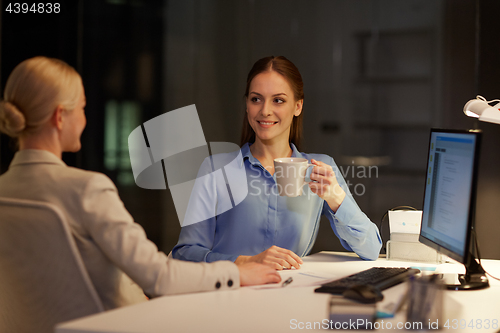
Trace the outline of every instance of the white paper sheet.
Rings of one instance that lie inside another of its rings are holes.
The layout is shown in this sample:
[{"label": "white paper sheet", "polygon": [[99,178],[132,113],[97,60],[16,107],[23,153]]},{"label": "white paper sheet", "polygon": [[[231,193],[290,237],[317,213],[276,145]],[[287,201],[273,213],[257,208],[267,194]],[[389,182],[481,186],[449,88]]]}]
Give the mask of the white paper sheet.
[{"label": "white paper sheet", "polygon": [[264,289],[281,288],[283,284],[288,278],[292,277],[293,281],[284,287],[287,288],[296,287],[315,286],[315,285],[319,286],[324,283],[334,280],[337,277],[329,277],[324,274],[317,273],[312,271],[306,271],[300,270],[293,269],[287,270],[279,271],[282,279],[280,283],[274,284],[270,284],[254,286],[248,287],[254,289]]}]

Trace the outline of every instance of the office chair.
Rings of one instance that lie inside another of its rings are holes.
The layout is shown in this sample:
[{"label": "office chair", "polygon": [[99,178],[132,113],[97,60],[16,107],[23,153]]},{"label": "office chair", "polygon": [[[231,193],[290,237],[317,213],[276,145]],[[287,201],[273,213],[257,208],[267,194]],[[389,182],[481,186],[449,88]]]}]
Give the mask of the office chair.
[{"label": "office chair", "polygon": [[57,323],[104,311],[102,303],[89,277],[64,216],[56,205],[48,203],[16,199],[0,198],[0,332],[53,332]]}]

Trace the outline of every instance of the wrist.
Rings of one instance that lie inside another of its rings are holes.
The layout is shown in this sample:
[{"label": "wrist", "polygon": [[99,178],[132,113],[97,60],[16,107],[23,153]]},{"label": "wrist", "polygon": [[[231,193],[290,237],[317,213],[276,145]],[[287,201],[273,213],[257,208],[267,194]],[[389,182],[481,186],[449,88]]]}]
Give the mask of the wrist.
[{"label": "wrist", "polygon": [[234,262],[236,265],[240,265],[245,263],[249,261],[250,256],[247,256],[241,255],[239,256],[238,256]]},{"label": "wrist", "polygon": [[334,197],[327,201],[327,203],[332,211],[335,213],[336,213],[338,209],[344,200],[346,196],[346,194],[344,190],[339,186],[336,188],[336,192],[337,192]]}]

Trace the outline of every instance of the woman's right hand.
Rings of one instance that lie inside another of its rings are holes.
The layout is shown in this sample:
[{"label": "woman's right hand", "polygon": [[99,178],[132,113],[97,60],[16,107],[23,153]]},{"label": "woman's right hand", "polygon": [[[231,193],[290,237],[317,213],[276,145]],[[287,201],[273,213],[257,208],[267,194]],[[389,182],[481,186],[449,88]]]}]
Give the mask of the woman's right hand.
[{"label": "woman's right hand", "polygon": [[277,283],[281,281],[281,276],[273,269],[265,265],[253,262],[250,262],[238,265],[240,274],[240,285],[245,286],[258,285],[272,283]]},{"label": "woman's right hand", "polygon": [[235,261],[236,265],[240,265],[244,263],[253,262],[261,263],[271,267],[277,270],[289,269],[293,267],[299,269],[301,264],[303,263],[302,259],[298,256],[292,251],[274,245],[266,250],[256,255],[252,256],[246,256],[240,255]]}]

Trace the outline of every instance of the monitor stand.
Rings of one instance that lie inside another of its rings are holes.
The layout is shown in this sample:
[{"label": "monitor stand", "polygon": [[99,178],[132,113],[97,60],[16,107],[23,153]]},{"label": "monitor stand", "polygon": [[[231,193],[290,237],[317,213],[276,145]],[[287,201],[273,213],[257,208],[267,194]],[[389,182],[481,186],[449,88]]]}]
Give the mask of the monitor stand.
[{"label": "monitor stand", "polygon": [[474,290],[488,288],[489,284],[486,274],[480,263],[478,263],[474,255],[471,253],[469,256],[469,260],[467,264],[465,264],[466,272],[465,274],[458,274],[458,280],[459,284],[446,284],[446,289],[451,290]]}]

